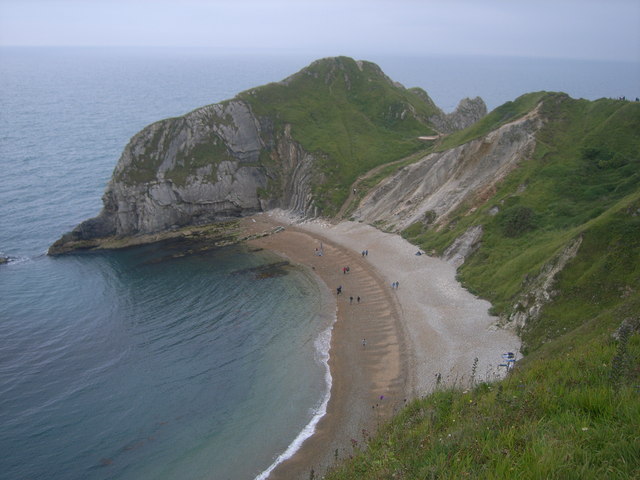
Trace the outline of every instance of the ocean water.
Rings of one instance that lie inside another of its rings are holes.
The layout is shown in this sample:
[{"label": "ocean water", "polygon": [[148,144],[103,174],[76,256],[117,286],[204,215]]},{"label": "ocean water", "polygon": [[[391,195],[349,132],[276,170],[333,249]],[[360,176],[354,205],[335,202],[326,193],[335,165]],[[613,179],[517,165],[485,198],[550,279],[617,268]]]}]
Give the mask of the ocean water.
[{"label": "ocean water", "polygon": [[[239,247],[223,249],[196,256],[173,258],[171,245],[157,245],[115,252],[49,258],[44,254],[51,243],[82,220],[99,213],[101,195],[123,147],[134,134],[149,123],[232,97],[242,90],[284,78],[315,60],[312,56],[230,56],[202,50],[127,49],[38,49],[0,48],[0,254],[13,260],[0,268],[0,479],[252,479],[268,469],[283,452],[291,453],[326,406],[328,334],[333,315],[322,310],[324,290],[303,270],[288,267],[266,278],[257,277],[249,268],[278,260],[272,255]],[[392,78],[407,86],[422,86],[445,111],[452,111],[462,97],[481,95],[491,109],[528,91],[559,90],[587,99],[640,95],[639,64],[531,59],[370,57]]]}]

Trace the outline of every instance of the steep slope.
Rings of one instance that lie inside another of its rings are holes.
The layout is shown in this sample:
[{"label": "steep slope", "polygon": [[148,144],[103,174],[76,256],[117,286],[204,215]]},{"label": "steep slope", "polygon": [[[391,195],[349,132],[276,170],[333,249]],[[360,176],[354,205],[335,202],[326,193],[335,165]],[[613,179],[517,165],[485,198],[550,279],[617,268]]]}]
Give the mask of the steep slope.
[{"label": "steep slope", "polygon": [[[603,221],[640,190],[640,140],[637,134],[640,123],[640,104],[605,100],[593,102],[572,99],[562,94],[546,94],[533,111],[539,119],[539,127],[535,137],[535,148],[526,156],[520,158],[516,168],[499,183],[492,184],[490,191],[479,189],[445,216],[437,216],[431,226],[418,222],[404,233],[426,248],[453,255],[447,249],[456,239],[472,229],[482,228],[483,233],[477,240],[478,251],[469,257],[460,271],[461,278],[475,291],[491,300],[495,309],[521,328],[529,322],[522,316],[530,309],[531,318],[539,317],[542,299],[547,303],[553,296],[554,287],[548,286],[539,290],[548,277],[553,278],[561,271],[551,267],[559,262],[565,263],[585,249],[584,241],[595,224]],[[632,230],[637,218],[629,215],[626,221]],[[623,290],[627,287],[611,278],[611,284]],[[602,254],[615,248],[609,245]]]},{"label": "steep slope", "polygon": [[445,222],[448,216],[463,204],[491,194],[506,175],[532,154],[536,144],[536,134],[544,124],[544,119],[539,113],[539,104],[545,93],[527,94],[508,105],[497,109],[468,129],[446,138],[440,150],[426,155],[416,162],[406,166],[381,182],[363,199],[353,215],[354,219],[378,225],[388,230],[399,231],[418,221],[434,226]]},{"label": "steep slope", "polygon": [[[540,124],[535,133],[534,148],[490,191],[466,198],[455,210],[428,218],[434,222],[416,222],[402,233],[426,250],[448,256],[459,265],[459,278],[470,290],[491,301],[504,323],[519,331],[526,355],[499,385],[482,384],[464,391],[446,390],[416,401],[372,439],[365,439],[368,446],[326,478],[334,479],[431,478],[564,478],[570,479],[637,478],[640,466],[638,453],[640,360],[640,135],[640,103],[601,99],[597,101],[574,100],[562,94],[544,94],[518,100],[502,110],[515,110],[526,103],[534,103]],[[478,124],[454,135],[465,144],[485,137],[493,112]]]},{"label": "steep slope", "polygon": [[[84,222],[54,245],[49,253],[59,253],[73,248],[94,246],[98,238],[156,233],[182,226],[209,223],[277,207],[294,210],[305,215],[329,214],[337,210],[346,197],[350,183],[361,173],[383,163],[397,159],[424,147],[417,137],[436,133],[429,120],[442,114],[424,92],[419,94],[394,83],[375,64],[339,57],[319,60],[287,79],[242,93],[232,100],[200,108],[184,116],[156,122],[134,136],[124,150],[103,197],[104,208],[98,217]],[[466,108],[463,123],[477,120]],[[475,99],[477,116],[482,114],[484,103]]]}]

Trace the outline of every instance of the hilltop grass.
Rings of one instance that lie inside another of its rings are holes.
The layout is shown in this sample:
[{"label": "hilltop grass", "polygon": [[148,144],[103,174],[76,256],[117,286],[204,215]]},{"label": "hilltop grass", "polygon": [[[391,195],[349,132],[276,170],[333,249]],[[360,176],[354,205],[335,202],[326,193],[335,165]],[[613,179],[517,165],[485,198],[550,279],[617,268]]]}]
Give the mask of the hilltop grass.
[{"label": "hilltop grass", "polygon": [[[463,205],[439,231],[416,223],[402,234],[426,250],[440,253],[471,225],[483,225],[482,246],[462,266],[458,276],[467,288],[492,302],[494,313],[508,315],[528,283],[573,240],[582,240],[578,253],[557,276],[552,301],[545,306],[540,317],[520,331],[526,355],[504,381],[492,385],[480,384],[465,391],[454,387],[413,402],[374,437],[364,439],[352,458],[325,477],[332,480],[401,478],[406,479],[512,478],[525,479],[640,479],[640,227],[640,105],[628,102],[572,100],[561,94],[534,94],[520,98],[506,109],[519,116],[538,103],[547,122],[539,134],[535,153],[503,181],[495,195],[482,206]],[[493,129],[487,123],[459,133],[459,139],[476,138],[479,132]],[[617,340],[611,336],[625,321],[636,327],[621,332]],[[494,118],[493,125],[500,125],[500,114]]]},{"label": "hilltop grass", "polygon": [[304,149],[316,155],[318,170],[325,180],[315,186],[316,205],[327,215],[334,214],[347,197],[350,185],[362,174],[382,164],[405,157],[425,147],[416,137],[435,133],[426,120],[437,110],[415,92],[395,86],[375,65],[365,62],[359,63],[344,57],[321,60],[283,82],[271,84],[242,93],[239,97],[250,103],[255,113],[273,118],[279,131],[286,124],[292,125],[291,136],[302,145]]},{"label": "hilltop grass", "polygon": [[[247,102],[263,124],[261,129],[265,146],[257,166],[266,171],[270,183],[258,193],[268,199],[281,192],[282,165],[274,163],[274,148],[286,125],[291,127],[291,137],[315,157],[313,169],[312,186],[315,210],[326,216],[334,215],[348,197],[351,184],[360,176],[381,165],[404,158],[425,148],[417,137],[436,134],[428,119],[441,112],[426,94],[418,89],[407,89],[393,82],[373,63],[356,61],[346,57],[320,59],[282,82],[269,84],[240,93],[237,98]],[[159,122],[140,132],[148,136],[139,139],[140,150],[117,176],[117,180],[131,185],[155,182],[158,169],[165,159],[165,152],[176,151],[175,165],[165,173],[165,179],[179,185],[186,185],[194,174],[213,182],[217,181],[217,168],[222,161],[234,159],[224,141],[215,134],[203,139],[188,151],[183,151],[184,146],[170,143],[184,123],[184,116]],[[210,120],[228,126],[229,118],[216,117]]]}]

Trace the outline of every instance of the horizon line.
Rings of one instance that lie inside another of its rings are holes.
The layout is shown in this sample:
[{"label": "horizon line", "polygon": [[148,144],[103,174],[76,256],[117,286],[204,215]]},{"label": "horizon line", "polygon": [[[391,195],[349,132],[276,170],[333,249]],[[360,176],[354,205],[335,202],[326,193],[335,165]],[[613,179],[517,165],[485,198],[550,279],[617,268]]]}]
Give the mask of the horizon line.
[{"label": "horizon line", "polygon": [[221,54],[227,53],[231,54],[280,55],[297,55],[320,56],[317,58],[327,58],[341,56],[363,59],[368,55],[387,57],[393,56],[411,58],[438,57],[475,57],[524,59],[541,60],[557,60],[610,62],[640,64],[640,59],[618,58],[587,57],[579,56],[575,57],[549,56],[530,54],[471,53],[399,52],[384,51],[376,52],[361,52],[357,54],[347,54],[343,53],[329,54],[318,49],[301,50],[287,47],[265,49],[240,47],[236,48],[215,46],[191,45],[84,45],[73,44],[67,45],[62,44],[56,45],[4,44],[0,44],[0,49],[10,48],[23,49],[75,49],[152,50],[198,50],[203,51],[208,50]]}]

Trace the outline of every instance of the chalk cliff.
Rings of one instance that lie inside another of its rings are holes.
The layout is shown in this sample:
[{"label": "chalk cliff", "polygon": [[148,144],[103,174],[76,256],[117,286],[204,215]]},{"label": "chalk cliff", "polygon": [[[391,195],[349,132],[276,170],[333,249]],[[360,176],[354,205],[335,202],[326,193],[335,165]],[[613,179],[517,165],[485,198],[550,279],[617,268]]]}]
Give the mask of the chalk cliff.
[{"label": "chalk cliff", "polygon": [[152,234],[184,226],[211,223],[275,208],[289,209],[307,217],[336,210],[356,175],[380,164],[400,158],[423,147],[417,137],[438,134],[434,124],[450,129],[467,123],[487,112],[479,98],[466,113],[443,114],[424,93],[417,93],[391,81],[376,64],[338,57],[319,60],[283,81],[247,91],[228,101],[200,108],[181,117],[166,119],[150,125],[134,136],[125,148],[103,195],[103,208],[98,216],[83,222],[53,245],[49,252],[55,254],[78,248],[93,248],[99,238]]},{"label": "chalk cliff", "polygon": [[[81,224],[74,232],[82,237],[151,233],[178,226],[213,222],[232,217],[254,213],[268,207],[292,208],[305,213],[309,207],[308,177],[301,173],[313,159],[287,134],[276,136],[262,125],[247,103],[240,100],[233,101],[201,108],[184,116],[155,123],[134,136],[124,150],[103,197],[104,208],[98,217]],[[260,191],[266,188],[269,176],[281,176],[285,184],[296,183],[285,195],[261,198]],[[283,169],[272,171],[259,161],[267,143],[272,143],[282,157]]]},{"label": "chalk cliff", "polygon": [[535,135],[543,123],[537,108],[528,114],[504,125],[487,134],[451,149],[429,154],[420,160],[407,166],[384,180],[363,199],[353,215],[353,219],[383,226],[387,230],[401,231],[419,220],[436,226],[443,221],[464,202],[475,203],[475,198],[488,197],[498,183],[522,160],[531,154],[535,146]]}]

